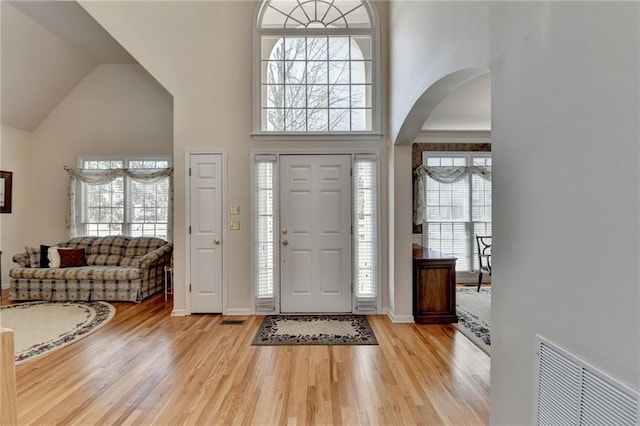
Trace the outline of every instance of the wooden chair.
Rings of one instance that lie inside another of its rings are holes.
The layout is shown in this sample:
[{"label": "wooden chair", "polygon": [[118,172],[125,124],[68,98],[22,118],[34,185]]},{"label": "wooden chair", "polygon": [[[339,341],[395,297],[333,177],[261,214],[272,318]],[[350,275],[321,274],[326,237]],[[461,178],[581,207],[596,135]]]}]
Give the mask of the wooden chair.
[{"label": "wooden chair", "polygon": [[491,276],[492,271],[491,262],[491,258],[492,236],[482,236],[476,235],[476,239],[478,252],[479,268],[478,273],[479,271],[478,284],[477,290],[479,293],[481,286],[483,273],[487,273]]}]

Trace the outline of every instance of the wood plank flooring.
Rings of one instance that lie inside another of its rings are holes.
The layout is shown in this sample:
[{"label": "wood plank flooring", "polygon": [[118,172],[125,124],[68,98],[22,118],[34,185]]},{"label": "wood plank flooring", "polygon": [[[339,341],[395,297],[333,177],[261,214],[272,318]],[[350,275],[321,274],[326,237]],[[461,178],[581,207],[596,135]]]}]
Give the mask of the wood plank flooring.
[{"label": "wood plank flooring", "polygon": [[[161,293],[139,304],[113,303],[118,312],[111,322],[93,334],[50,355],[17,367],[18,424],[76,424],[171,425],[194,424],[283,425],[477,425],[489,423],[489,357],[451,326],[394,324],[385,316],[369,317],[380,346],[290,346],[284,347],[250,346],[263,317],[232,317],[246,320],[243,325],[223,325],[220,315],[194,315],[187,317],[171,317],[171,302],[165,302]],[[2,304],[9,303],[4,292]]]}]

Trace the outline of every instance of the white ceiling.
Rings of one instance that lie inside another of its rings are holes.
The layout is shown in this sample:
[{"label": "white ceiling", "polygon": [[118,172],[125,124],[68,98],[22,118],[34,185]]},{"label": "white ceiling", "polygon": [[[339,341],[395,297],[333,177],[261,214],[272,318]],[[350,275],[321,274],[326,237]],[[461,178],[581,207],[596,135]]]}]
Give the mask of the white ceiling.
[{"label": "white ceiling", "polygon": [[491,113],[490,74],[485,74],[471,80],[460,87],[441,102],[431,113],[422,127],[422,131],[491,131]]},{"label": "white ceiling", "polygon": [[75,1],[31,1],[2,2],[1,26],[1,124],[32,132],[70,91],[98,64],[115,64],[136,63],[135,59],[129,54]]}]

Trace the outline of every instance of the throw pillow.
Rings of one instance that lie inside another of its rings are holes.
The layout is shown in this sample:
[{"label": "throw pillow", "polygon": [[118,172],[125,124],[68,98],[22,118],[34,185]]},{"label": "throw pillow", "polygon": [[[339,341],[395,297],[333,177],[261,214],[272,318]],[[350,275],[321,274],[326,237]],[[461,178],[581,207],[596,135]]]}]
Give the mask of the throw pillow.
[{"label": "throw pillow", "polygon": [[66,248],[57,246],[53,246],[48,249],[49,268],[59,268],[60,266],[60,261],[59,250],[68,250],[72,248]]},{"label": "throw pillow", "polygon": [[49,251],[50,246],[46,245],[40,245],[40,249],[39,258],[40,258],[39,263],[39,267],[42,268],[49,268],[48,249]]},{"label": "throw pillow", "polygon": [[86,266],[85,257],[85,251],[83,247],[79,249],[59,249],[58,251],[60,259],[60,268]]},{"label": "throw pillow", "polygon": [[40,253],[37,247],[25,247],[27,255],[29,259],[29,267],[33,268],[37,268],[40,267]]}]

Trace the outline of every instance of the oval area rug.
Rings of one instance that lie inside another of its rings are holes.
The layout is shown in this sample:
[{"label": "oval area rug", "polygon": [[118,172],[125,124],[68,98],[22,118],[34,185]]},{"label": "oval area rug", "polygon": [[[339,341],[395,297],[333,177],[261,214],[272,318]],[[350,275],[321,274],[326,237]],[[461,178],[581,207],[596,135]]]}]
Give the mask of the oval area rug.
[{"label": "oval area rug", "polygon": [[109,303],[97,301],[98,302],[29,302],[3,306],[0,309],[0,323],[2,327],[12,329],[14,333],[15,359],[17,365],[41,357],[70,344],[92,333],[110,321],[116,313],[115,308]]}]

